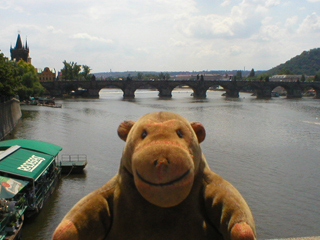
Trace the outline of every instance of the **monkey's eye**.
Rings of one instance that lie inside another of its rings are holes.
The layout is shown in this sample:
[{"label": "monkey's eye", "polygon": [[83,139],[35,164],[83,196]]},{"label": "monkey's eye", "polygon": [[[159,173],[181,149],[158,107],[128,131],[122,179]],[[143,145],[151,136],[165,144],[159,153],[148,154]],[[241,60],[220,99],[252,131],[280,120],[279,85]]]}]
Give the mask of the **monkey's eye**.
[{"label": "monkey's eye", "polygon": [[176,132],[179,137],[179,138],[183,138],[183,134],[181,130],[179,128]]},{"label": "monkey's eye", "polygon": [[141,134],[141,138],[144,139],[147,135],[147,131],[145,129]]}]

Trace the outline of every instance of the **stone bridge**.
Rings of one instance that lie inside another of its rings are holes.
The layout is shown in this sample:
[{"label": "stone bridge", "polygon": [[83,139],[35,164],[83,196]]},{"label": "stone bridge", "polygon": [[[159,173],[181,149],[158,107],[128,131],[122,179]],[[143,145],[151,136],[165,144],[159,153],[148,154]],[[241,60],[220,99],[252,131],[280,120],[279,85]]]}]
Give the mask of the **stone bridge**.
[{"label": "stone bridge", "polygon": [[215,88],[215,87],[219,86],[223,87],[226,92],[226,97],[239,98],[239,91],[246,91],[250,90],[256,93],[257,98],[271,98],[273,89],[279,86],[283,87],[287,92],[287,98],[301,98],[304,91],[313,88],[316,93],[316,98],[320,98],[320,82],[283,82],[247,81],[235,81],[213,80],[206,80],[202,81],[196,80],[161,80],[157,81],[147,80],[103,80],[99,81],[62,81],[40,82],[49,92],[53,96],[61,96],[64,94],[68,94],[72,91],[76,91],[79,89],[83,89],[83,96],[90,97],[99,97],[99,91],[104,88],[117,88],[122,90],[124,98],[135,98],[135,90],[143,88],[148,88],[157,89],[159,92],[159,97],[171,98],[173,89],[179,86],[189,86],[193,91],[193,96],[196,98],[206,98],[206,92],[211,87]]}]

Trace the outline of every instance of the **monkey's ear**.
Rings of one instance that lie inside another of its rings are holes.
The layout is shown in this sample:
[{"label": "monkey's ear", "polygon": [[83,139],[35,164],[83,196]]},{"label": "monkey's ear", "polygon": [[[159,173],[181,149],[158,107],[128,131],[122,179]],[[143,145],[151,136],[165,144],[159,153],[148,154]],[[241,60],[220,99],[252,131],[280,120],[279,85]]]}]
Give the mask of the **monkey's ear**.
[{"label": "monkey's ear", "polygon": [[131,129],[135,122],[136,121],[127,120],[129,121],[123,121],[119,126],[117,130],[118,134],[119,137],[124,141],[126,141],[128,135]]},{"label": "monkey's ear", "polygon": [[205,128],[204,127],[201,123],[197,122],[192,122],[190,123],[198,139],[198,141],[200,144],[203,140],[204,141],[206,134]]}]

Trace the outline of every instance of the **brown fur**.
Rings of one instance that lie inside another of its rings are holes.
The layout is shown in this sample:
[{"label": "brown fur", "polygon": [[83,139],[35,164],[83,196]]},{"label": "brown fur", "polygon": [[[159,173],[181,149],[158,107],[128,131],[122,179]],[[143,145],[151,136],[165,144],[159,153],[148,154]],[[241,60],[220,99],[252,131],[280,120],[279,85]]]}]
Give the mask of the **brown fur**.
[{"label": "brown fur", "polygon": [[119,173],[103,186],[85,197],[76,204],[64,218],[57,228],[53,236],[53,240],[110,239],[116,240],[129,239],[136,240],[151,239],[234,239],[255,239],[255,225],[250,209],[241,195],[232,185],[210,170],[206,161],[201,151],[200,144],[205,138],[205,129],[200,123],[190,123],[179,115],[168,112],[158,112],[145,115],[136,122],[128,121],[121,123],[118,129],[119,137],[126,142],[121,159]]}]

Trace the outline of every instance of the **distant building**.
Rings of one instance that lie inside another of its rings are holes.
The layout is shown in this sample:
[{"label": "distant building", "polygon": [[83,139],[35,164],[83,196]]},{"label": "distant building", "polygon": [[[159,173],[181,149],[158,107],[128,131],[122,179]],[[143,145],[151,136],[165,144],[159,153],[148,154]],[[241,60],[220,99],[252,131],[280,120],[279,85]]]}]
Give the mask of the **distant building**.
[{"label": "distant building", "polygon": [[296,82],[301,79],[302,75],[275,75],[269,78],[270,81],[277,81],[292,82]]},{"label": "distant building", "polygon": [[39,79],[40,82],[51,81],[55,81],[56,79],[56,70],[52,68],[51,69],[47,67],[43,69],[37,69],[37,71]]},{"label": "distant building", "polygon": [[11,59],[17,62],[21,60],[21,59],[28,63],[31,63],[31,59],[29,56],[29,48],[27,42],[27,40],[25,46],[23,46],[22,41],[19,33],[18,35],[15,47],[14,48],[10,47]]}]

